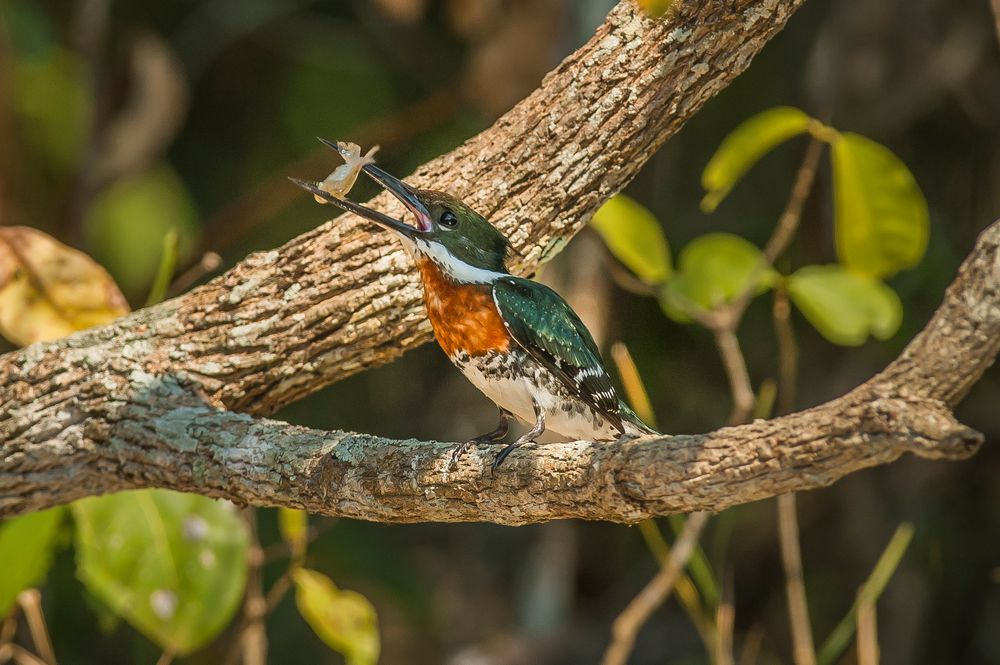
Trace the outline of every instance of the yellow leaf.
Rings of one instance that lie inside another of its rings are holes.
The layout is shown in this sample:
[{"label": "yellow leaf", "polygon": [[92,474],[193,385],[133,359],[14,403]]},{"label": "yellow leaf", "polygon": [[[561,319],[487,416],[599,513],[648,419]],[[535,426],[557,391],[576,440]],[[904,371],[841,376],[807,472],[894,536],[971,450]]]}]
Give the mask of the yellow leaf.
[{"label": "yellow leaf", "polygon": [[651,284],[662,283],[670,277],[672,269],[669,247],[661,226],[655,216],[646,208],[627,196],[620,194],[610,199],[596,211],[590,225],[599,233],[613,255],[642,280]]},{"label": "yellow leaf", "polygon": [[756,162],[780,144],[808,130],[813,120],[801,110],[790,107],[775,107],[766,110],[744,121],[725,138],[702,172],[702,184],[706,192],[701,204],[702,210],[707,213],[713,212],[734,186]]},{"label": "yellow leaf", "polygon": [[128,305],[115,283],[104,269],[86,255],[55,240],[43,232],[26,227],[0,227],[0,333],[15,344],[22,345],[59,338],[78,330],[107,323],[127,313]]},{"label": "yellow leaf", "polygon": [[291,572],[296,589],[296,602],[300,613],[324,642],[333,649],[343,654],[347,665],[376,665],[380,650],[380,641],[375,609],[367,599],[357,592],[338,589],[328,577],[318,572],[298,567]]},{"label": "yellow leaf", "polygon": [[832,158],[834,190],[835,235],[838,258],[852,272],[876,278],[891,277],[901,270],[914,266],[923,258],[929,242],[929,215],[927,202],[913,175],[903,162],[884,146],[858,134],[844,133],[833,144]]}]

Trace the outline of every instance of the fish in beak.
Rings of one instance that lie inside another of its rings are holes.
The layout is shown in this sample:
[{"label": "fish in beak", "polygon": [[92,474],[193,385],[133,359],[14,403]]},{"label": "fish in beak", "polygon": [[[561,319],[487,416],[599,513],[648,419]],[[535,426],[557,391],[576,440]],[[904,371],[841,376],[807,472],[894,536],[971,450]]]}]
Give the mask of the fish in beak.
[{"label": "fish in beak", "polygon": [[[295,178],[288,178],[294,183],[312,194],[317,198],[364,218],[409,240],[413,240],[419,235],[432,229],[430,212],[421,200],[414,189],[385,171],[373,163],[365,163],[361,168],[364,173],[399,199],[416,218],[417,226],[412,226],[375,210],[353,202],[345,198],[339,198],[321,188],[318,183]],[[319,138],[322,143],[341,154],[346,159],[352,158],[353,154],[345,145]]]}]

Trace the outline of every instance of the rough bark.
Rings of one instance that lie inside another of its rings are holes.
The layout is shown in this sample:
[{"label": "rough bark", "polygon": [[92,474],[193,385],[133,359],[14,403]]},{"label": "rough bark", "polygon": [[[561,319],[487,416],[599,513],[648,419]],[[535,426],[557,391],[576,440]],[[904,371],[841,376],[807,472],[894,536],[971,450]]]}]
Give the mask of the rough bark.
[{"label": "rough bark", "polygon": [[[616,7],[590,40],[545,77],[540,88],[486,130],[457,149],[420,167],[407,181],[418,186],[448,191],[465,199],[507,233],[518,255],[515,268],[525,273],[557,253],[602,202],[622,188],[648,159],[700,106],[746,68],[751,59],[803,0],[715,0],[683,3],[679,15],[671,20],[649,20],[628,1]],[[253,255],[210,284],[160,306],[135,313],[111,327],[86,333],[46,349],[57,356],[63,348],[90,349],[93,356],[123,349],[134,367],[153,374],[186,373],[195,378],[211,402],[239,411],[265,414],[350,374],[393,359],[431,338],[411,262],[394,240],[347,214],[274,250]],[[395,215],[404,214],[397,201],[386,195],[374,199],[373,206]],[[317,219],[327,209],[316,207]]]},{"label": "rough bark", "polygon": [[[0,358],[0,516],[13,515],[86,496],[128,488],[169,487],[260,505],[296,505],[321,513],[394,521],[485,520],[514,524],[568,517],[633,521],[651,514],[718,508],[775,494],[826,484],[856,469],[890,461],[907,451],[930,457],[960,457],[973,453],[980,437],[954,420],[948,408],[977,378],[998,350],[997,224],[984,235],[936,316],[898,361],[872,381],[840,399],[807,412],[698,436],[661,437],[611,446],[581,442],[532,447],[514,455],[494,478],[488,471],[489,450],[471,454],[451,473],[444,467],[453,444],[397,442],[359,434],[315,431],[246,415],[269,412],[341,377],[391,359],[430,337],[410,263],[395,244],[344,216],[272,251],[253,255],[220,278],[178,299],[54,343],[36,345]],[[599,204],[631,178],[647,157],[707,99],[741,71],[801,0],[682,3],[680,15],[662,23],[643,18],[629,3],[617,7],[592,39],[545,78],[541,87],[487,131],[416,171],[410,182],[459,193],[510,235],[525,271],[555,254]],[[374,205],[397,214],[400,208],[383,196]]]},{"label": "rough bark", "polygon": [[[107,491],[143,487],[165,487],[217,496],[255,505],[292,505],[318,513],[387,521],[485,521],[519,524],[571,517],[632,522],[654,515],[722,508],[778,494],[824,486],[855,470],[893,461],[906,452],[931,459],[962,459],[976,452],[982,435],[956,421],[950,409],[991,363],[1000,346],[1000,220],[984,231],[931,321],[888,368],[843,397],[800,413],[700,435],[652,437],[615,444],[576,442],[532,446],[514,453],[495,475],[489,471],[494,451],[487,447],[469,453],[453,471],[447,467],[454,444],[389,440],[362,434],[318,431],[214,408],[191,380],[169,373],[153,374],[134,369],[126,375],[101,374],[103,383],[81,385],[61,364],[37,374],[46,347],[31,347],[20,370],[38,378],[38,383],[15,382],[20,407],[3,421],[5,440],[0,459],[0,515],[11,515]],[[108,358],[88,356],[88,349],[70,349],[68,364],[104,366]]]}]

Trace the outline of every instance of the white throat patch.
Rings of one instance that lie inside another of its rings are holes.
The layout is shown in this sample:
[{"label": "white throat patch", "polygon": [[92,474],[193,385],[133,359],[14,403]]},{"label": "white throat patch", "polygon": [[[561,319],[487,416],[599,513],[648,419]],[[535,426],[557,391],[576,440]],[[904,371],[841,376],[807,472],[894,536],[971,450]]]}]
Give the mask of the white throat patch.
[{"label": "white throat patch", "polygon": [[440,268],[456,280],[462,283],[491,284],[499,278],[505,276],[503,273],[478,268],[456,258],[440,243],[418,238],[414,241],[418,251],[422,253],[437,264]]}]

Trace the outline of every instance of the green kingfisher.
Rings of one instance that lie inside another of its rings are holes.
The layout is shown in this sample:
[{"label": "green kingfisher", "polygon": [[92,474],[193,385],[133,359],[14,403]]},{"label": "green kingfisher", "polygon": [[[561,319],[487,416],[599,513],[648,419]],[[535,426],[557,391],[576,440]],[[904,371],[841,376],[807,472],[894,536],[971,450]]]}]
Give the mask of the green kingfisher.
[{"label": "green kingfisher", "polygon": [[[507,239],[481,215],[453,196],[433,190],[414,189],[369,161],[361,170],[399,199],[417,220],[415,227],[377,211],[333,195],[315,183],[292,178],[294,182],[321,199],[360,216],[394,233],[414,260],[422,280],[426,310],[437,341],[454,365],[500,409],[497,428],[461,445],[452,453],[452,465],[470,445],[503,442],[512,416],[534,426],[495,455],[494,470],[517,447],[534,441],[547,429],[573,439],[604,441],[656,433],[619,399],[593,339],[584,324],[562,297],[543,284],[510,274],[506,266],[510,248]],[[327,145],[349,158],[345,146],[321,139]]]}]

